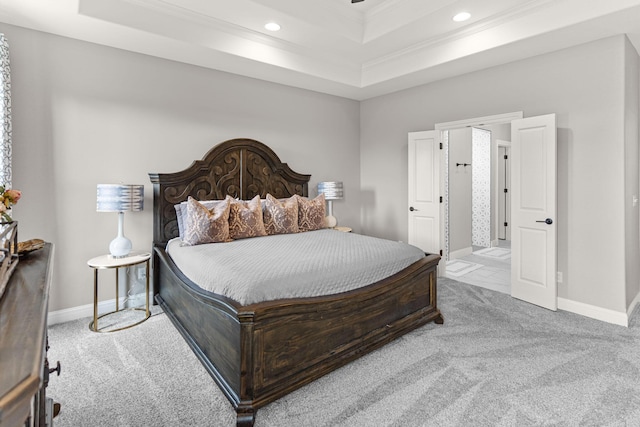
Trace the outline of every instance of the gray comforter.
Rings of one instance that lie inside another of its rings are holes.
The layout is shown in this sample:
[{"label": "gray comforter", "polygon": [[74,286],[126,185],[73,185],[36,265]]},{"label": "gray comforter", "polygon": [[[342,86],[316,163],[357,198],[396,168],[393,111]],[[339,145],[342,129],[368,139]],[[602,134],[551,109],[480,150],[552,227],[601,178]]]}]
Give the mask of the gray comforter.
[{"label": "gray comforter", "polygon": [[177,238],[167,244],[167,252],[186,276],[205,290],[226,296],[244,305],[285,298],[309,297],[336,294],[368,285],[394,274],[425,256],[421,250],[408,244],[366,236],[327,229],[303,233],[267,236],[238,240],[232,242],[187,246]]}]

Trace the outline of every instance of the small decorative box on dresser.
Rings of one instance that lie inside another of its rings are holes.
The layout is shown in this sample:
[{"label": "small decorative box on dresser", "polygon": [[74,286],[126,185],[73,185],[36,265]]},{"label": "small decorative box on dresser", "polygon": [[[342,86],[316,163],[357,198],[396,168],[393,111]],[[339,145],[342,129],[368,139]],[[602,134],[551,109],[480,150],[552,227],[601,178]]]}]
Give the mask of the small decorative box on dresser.
[{"label": "small decorative box on dresser", "polygon": [[53,245],[47,242],[43,249],[33,252],[21,258],[10,278],[4,293],[0,299],[0,427],[29,426],[48,426],[52,424],[53,402],[46,397],[46,388],[51,372],[60,372],[59,362],[55,369],[49,369],[46,353],[48,347],[47,338],[47,320],[49,289],[52,271]]}]

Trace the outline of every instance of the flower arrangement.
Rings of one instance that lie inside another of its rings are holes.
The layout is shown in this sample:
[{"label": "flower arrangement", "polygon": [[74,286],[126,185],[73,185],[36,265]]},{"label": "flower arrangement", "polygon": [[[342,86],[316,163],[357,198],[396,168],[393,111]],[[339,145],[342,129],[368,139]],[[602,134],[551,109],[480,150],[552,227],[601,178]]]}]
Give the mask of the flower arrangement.
[{"label": "flower arrangement", "polygon": [[8,212],[11,207],[18,202],[21,197],[21,191],[12,189],[7,189],[6,190],[4,186],[0,186],[0,215],[3,221],[9,222],[13,221],[11,217]]}]

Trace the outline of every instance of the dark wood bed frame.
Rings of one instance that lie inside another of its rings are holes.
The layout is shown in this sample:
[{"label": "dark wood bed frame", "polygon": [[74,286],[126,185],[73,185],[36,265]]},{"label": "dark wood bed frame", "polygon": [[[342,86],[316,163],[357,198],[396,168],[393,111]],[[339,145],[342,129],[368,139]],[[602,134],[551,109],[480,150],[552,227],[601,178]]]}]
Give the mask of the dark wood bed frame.
[{"label": "dark wood bed frame", "polygon": [[246,200],[258,194],[263,198],[269,193],[280,199],[295,194],[307,196],[310,176],[294,172],[265,145],[252,139],[233,139],[215,146],[203,158],[181,172],[166,174],[150,173],[154,196],[153,229],[153,284],[155,299],[179,331],[237,411],[237,426],[253,426],[257,409],[430,321],[442,324],[443,318],[436,304],[436,267],[440,259],[439,255],[429,255],[393,276],[357,290],[329,296],[271,301],[244,306],[226,297],[202,290],[182,274],[164,250],[168,241],[179,234],[174,206],[192,196],[198,200],[221,199],[228,195]]}]

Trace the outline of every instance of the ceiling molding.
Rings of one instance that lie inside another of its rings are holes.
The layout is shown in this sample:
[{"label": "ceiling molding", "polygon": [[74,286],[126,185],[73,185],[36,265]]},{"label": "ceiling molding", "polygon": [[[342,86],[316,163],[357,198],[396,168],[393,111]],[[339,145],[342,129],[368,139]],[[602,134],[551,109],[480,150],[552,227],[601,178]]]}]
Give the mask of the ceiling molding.
[{"label": "ceiling molding", "polygon": [[[289,49],[293,51],[300,48],[299,45],[269,35],[265,33],[222,20],[210,15],[194,11],[163,0],[108,0],[111,4],[107,6],[112,11],[119,3],[132,5],[159,13],[171,18],[177,18],[208,27],[212,33],[216,31],[255,42],[268,45],[282,49]],[[83,15],[112,22],[117,24],[118,22],[110,17],[106,12],[105,4],[104,0],[79,0],[79,13]],[[123,9],[122,13],[128,12]]]},{"label": "ceiling molding", "polygon": [[[371,0],[351,5],[348,0],[324,0],[316,2],[296,0],[124,0],[0,0],[0,21],[41,31],[255,78],[354,99],[364,99],[449,77],[482,69],[617,34],[626,34],[636,49],[640,48],[640,0],[592,0],[586,8],[585,0],[434,0]],[[475,7],[474,16],[469,23],[455,24],[450,20],[450,12],[467,7]],[[270,19],[281,20],[282,30],[272,34],[263,29],[264,23]]]},{"label": "ceiling molding", "polygon": [[412,55],[417,52],[437,46],[442,45],[467,38],[488,30],[498,27],[515,19],[523,17],[534,12],[538,12],[540,7],[548,6],[556,0],[534,0],[521,7],[516,7],[505,11],[490,18],[479,21],[463,29],[442,34],[406,47],[402,49],[363,63],[363,70],[383,64],[396,61],[400,58]]},{"label": "ceiling molding", "polygon": [[385,14],[394,9],[396,9],[401,6],[401,4],[406,2],[408,0],[389,0],[378,4],[366,11],[364,13],[365,20],[368,21],[380,15]]},{"label": "ceiling molding", "polygon": [[[120,25],[124,25],[142,31],[151,32],[159,36],[173,38],[197,45],[273,65],[320,76],[325,73],[336,76],[336,73],[343,73],[349,84],[358,84],[360,77],[352,75],[360,70],[359,64],[342,56],[336,55],[331,51],[322,52],[248,28],[223,21],[211,16],[176,6],[161,0],[108,0],[108,4],[103,0],[79,0],[79,13],[85,16],[99,19]],[[172,19],[172,28],[160,25]],[[134,17],[144,15],[146,19],[139,21]],[[154,13],[161,17],[153,21]],[[113,19],[114,11],[118,19]],[[250,44],[242,43],[247,40]],[[154,25],[157,20],[159,24]]]},{"label": "ceiling molding", "polygon": [[362,42],[365,43],[370,43],[401,29],[412,23],[434,14],[456,2],[456,0],[389,0],[373,8],[367,13]]}]

